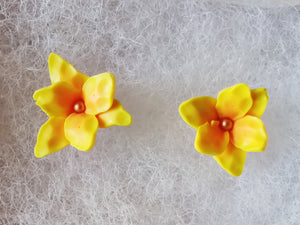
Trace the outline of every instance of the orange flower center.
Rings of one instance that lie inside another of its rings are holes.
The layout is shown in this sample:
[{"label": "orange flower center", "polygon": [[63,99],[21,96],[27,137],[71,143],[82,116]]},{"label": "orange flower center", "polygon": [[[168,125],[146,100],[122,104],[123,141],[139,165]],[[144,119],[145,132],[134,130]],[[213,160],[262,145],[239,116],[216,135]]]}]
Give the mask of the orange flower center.
[{"label": "orange flower center", "polygon": [[232,129],[233,127],[233,121],[231,119],[227,118],[224,118],[220,120],[220,125],[223,130],[228,131]]},{"label": "orange flower center", "polygon": [[81,113],[85,111],[85,106],[83,101],[81,100],[77,101],[74,105],[73,108],[76,113]]},{"label": "orange flower center", "polygon": [[227,118],[222,118],[219,120],[212,120],[210,123],[212,127],[216,127],[219,126],[222,130],[227,131],[228,131],[232,130],[234,122],[231,119]]}]

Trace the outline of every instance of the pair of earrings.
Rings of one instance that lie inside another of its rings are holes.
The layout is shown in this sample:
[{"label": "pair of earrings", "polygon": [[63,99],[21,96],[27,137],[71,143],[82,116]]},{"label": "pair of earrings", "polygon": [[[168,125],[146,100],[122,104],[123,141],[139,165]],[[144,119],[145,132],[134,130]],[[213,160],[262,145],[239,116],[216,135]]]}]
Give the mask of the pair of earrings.
[{"label": "pair of earrings", "polygon": [[[82,151],[89,151],[94,145],[98,128],[107,128],[113,126],[129,126],[132,122],[131,115],[126,111],[118,100],[114,99],[115,79],[111,73],[104,73],[91,77],[77,71],[72,65],[56,54],[52,53],[49,57],[49,72],[52,85],[38,90],[34,93],[33,97],[37,104],[49,117],[48,121],[40,128],[35,149],[35,156],[39,158],[58,151],[69,145],[73,146]],[[197,130],[195,145],[196,150],[204,154],[210,155],[229,173],[234,176],[239,176],[242,172],[246,157],[246,152],[264,151],[267,143],[267,134],[263,123],[260,119],[266,107],[268,100],[266,89],[262,88],[250,90],[246,84],[238,84],[220,92],[217,99],[210,97],[196,97],[182,103],[179,108],[180,114],[185,122]]]}]

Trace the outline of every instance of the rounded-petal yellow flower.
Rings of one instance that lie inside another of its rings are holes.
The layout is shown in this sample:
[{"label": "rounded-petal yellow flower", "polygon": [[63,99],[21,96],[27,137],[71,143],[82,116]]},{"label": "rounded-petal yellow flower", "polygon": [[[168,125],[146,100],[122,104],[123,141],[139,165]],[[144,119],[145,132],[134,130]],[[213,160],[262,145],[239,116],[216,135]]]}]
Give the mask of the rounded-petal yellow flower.
[{"label": "rounded-petal yellow flower", "polygon": [[115,79],[113,75],[109,73],[104,73],[90,78],[86,75],[79,72],[69,63],[57,54],[51,53],[49,57],[49,71],[52,84],[48,87],[36,91],[33,96],[36,103],[50,118],[40,129],[35,150],[36,157],[40,158],[60,150],[70,144],[80,150],[87,151],[91,149],[95,143],[96,133],[98,128],[104,128],[116,125],[127,126],[131,124],[132,119],[129,113],[125,111],[120,102],[114,99],[115,83]]},{"label": "rounded-petal yellow flower", "polygon": [[268,100],[267,92],[265,88],[261,88],[250,90],[246,84],[239,84],[222,90],[219,94],[217,100],[210,97],[199,97],[193,98],[182,103],[179,108],[179,112],[184,121],[191,126],[197,129],[197,135],[195,141],[195,149],[201,153],[214,156],[214,158],[220,165],[224,169],[233,176],[238,176],[242,173],[246,157],[246,152],[257,151],[262,151],[266,148],[268,137],[263,123],[259,118],[265,110]]}]

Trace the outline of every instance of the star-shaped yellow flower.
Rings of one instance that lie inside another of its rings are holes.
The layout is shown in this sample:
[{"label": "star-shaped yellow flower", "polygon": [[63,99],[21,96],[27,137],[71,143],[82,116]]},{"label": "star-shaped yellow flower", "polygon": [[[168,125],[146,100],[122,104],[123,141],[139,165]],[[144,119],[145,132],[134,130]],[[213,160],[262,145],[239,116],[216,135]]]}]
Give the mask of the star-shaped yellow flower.
[{"label": "star-shaped yellow flower", "polygon": [[197,134],[195,142],[195,149],[201,153],[214,156],[214,159],[229,173],[234,176],[238,176],[242,173],[246,157],[246,152],[264,151],[267,144],[267,134],[263,122],[259,119],[264,112],[268,101],[268,96],[265,88],[261,88],[250,90],[246,84],[238,84],[234,86],[223,90],[219,94],[217,99],[210,97],[199,97],[193,98],[182,103],[179,108],[180,114],[185,122],[197,130]]},{"label": "star-shaped yellow flower", "polygon": [[98,127],[105,128],[116,125],[123,126],[127,126],[132,123],[132,119],[129,113],[125,111],[120,102],[114,98],[115,82],[114,76],[109,73],[104,73],[91,77],[78,72],[72,65],[56,54],[52,53],[49,57],[49,72],[52,85],[38,90],[34,93],[33,97],[37,104],[49,117],[48,121],[40,128],[35,149],[35,155],[39,158],[58,151],[70,144],[80,150],[85,151],[89,151],[94,145]]}]

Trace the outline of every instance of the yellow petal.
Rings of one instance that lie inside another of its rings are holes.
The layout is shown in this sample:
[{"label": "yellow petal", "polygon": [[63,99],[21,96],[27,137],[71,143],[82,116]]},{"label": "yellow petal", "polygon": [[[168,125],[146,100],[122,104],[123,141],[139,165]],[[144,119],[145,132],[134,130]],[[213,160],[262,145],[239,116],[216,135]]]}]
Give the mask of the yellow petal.
[{"label": "yellow petal", "polygon": [[86,111],[87,114],[95,115],[106,111],[111,107],[114,99],[115,81],[114,77],[112,74],[108,73],[102,73],[102,74],[91,77],[86,81],[82,88],[84,101],[85,101]]},{"label": "yellow petal", "polygon": [[130,114],[126,111],[125,110],[119,101],[115,99],[113,103],[113,104],[109,110],[103,113],[98,114],[97,117],[99,123],[99,127],[101,128],[105,128],[117,125],[120,126],[127,126],[131,124],[132,122],[132,118]]},{"label": "yellow petal", "polygon": [[267,105],[268,101],[268,97],[267,90],[264,88],[259,88],[251,90],[252,100],[253,98],[253,104],[251,108],[248,112],[247,114],[250,115],[258,117],[261,117],[263,114]]},{"label": "yellow petal", "polygon": [[70,84],[77,89],[81,90],[82,87],[84,83],[89,77],[77,71],[70,63],[66,61],[60,56],[54,53],[51,53],[48,60],[50,77],[52,84],[62,81],[66,82]]},{"label": "yellow petal", "polygon": [[91,149],[94,145],[96,137],[96,135],[98,127],[98,121],[95,116],[86,114],[84,113],[76,114],[78,113],[72,113],[65,121],[64,127],[66,139],[70,142],[71,145],[82,151],[87,151]]},{"label": "yellow petal", "polygon": [[41,107],[41,108],[49,117],[60,116],[65,117],[69,115],[69,114],[73,112],[73,107],[74,103],[80,99],[81,97],[79,92],[74,88],[68,84],[64,82],[58,82],[48,87],[40,89],[35,92],[33,96],[34,100],[36,100],[36,104]]},{"label": "yellow petal", "polygon": [[235,120],[234,126],[231,132],[232,138],[232,142],[236,147],[245,151],[262,151],[266,148],[268,137],[267,139],[267,134],[263,123],[259,118],[251,116],[248,115],[243,118],[236,121]]},{"label": "yellow petal", "polygon": [[61,117],[52,117],[40,128],[39,133],[37,138],[37,142],[35,148],[35,155],[37,158],[41,158],[47,155],[58,151],[69,145],[69,143],[66,139],[64,133],[64,124],[65,118]]},{"label": "yellow petal", "polygon": [[217,119],[218,117],[215,107],[216,103],[216,99],[211,97],[196,97],[191,99],[190,99],[182,103],[179,108],[179,112],[184,121],[188,124],[196,129],[198,129],[198,127],[206,122]]},{"label": "yellow petal", "polygon": [[214,159],[218,162],[220,166],[230,174],[233,176],[240,176],[242,173],[246,158],[246,152],[243,151],[235,147],[234,145],[230,144],[229,144],[226,150],[221,154],[217,156],[214,156]]},{"label": "yellow petal", "polygon": [[234,120],[238,119],[242,117],[248,112],[252,105],[251,91],[250,91],[249,87],[245,84],[237,84],[237,85],[225,89],[220,92],[217,99],[216,108],[219,115],[219,117],[224,118],[228,117]]},{"label": "yellow petal", "polygon": [[211,155],[218,155],[225,151],[229,142],[229,134],[226,130],[226,132],[222,131],[219,126],[212,126],[207,122],[199,127],[198,130],[195,142],[195,149],[201,153]]}]

